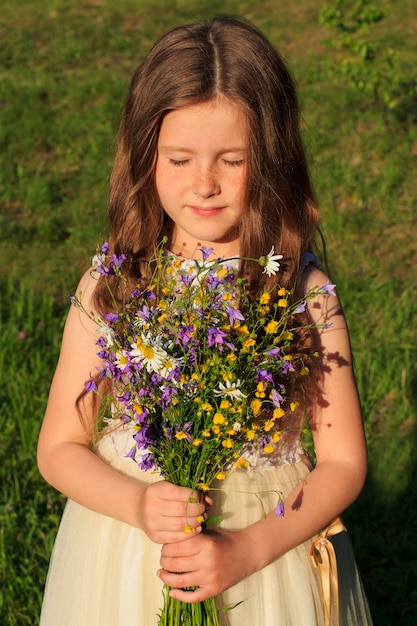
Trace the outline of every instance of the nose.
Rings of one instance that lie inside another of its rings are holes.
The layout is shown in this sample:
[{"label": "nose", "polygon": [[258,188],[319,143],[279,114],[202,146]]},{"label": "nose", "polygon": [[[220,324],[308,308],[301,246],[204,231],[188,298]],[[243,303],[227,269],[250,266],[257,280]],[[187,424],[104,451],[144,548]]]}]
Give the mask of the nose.
[{"label": "nose", "polygon": [[204,198],[208,198],[212,196],[220,194],[220,186],[215,167],[200,167],[195,171],[192,189],[194,194]]}]

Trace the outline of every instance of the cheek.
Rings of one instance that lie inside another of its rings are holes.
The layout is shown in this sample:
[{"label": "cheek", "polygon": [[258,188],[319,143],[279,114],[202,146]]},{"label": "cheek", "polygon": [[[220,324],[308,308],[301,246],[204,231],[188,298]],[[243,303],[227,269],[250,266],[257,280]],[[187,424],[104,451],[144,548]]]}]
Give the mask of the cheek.
[{"label": "cheek", "polygon": [[246,197],[247,181],[247,177],[246,172],[240,172],[229,178],[230,187],[234,193],[236,198],[243,202]]},{"label": "cheek", "polygon": [[183,185],[182,179],[181,172],[178,172],[157,167],[155,173],[155,185],[159,196],[171,193]]}]

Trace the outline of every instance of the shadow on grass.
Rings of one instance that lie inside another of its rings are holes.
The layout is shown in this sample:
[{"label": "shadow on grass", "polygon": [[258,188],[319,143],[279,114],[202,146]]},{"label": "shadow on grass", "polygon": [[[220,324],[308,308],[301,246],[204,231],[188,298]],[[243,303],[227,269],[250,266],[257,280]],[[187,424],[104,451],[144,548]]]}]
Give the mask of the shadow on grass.
[{"label": "shadow on grass", "polygon": [[[417,441],[417,425],[414,417],[414,425],[406,436],[411,437],[411,453],[406,466],[402,469],[406,473],[405,488],[397,491],[391,501],[387,502],[387,492],[382,490],[383,477],[377,476],[371,464],[366,485],[359,499],[343,516],[351,536],[375,626],[417,626]],[[414,371],[411,386],[411,416],[417,416],[417,372]],[[396,467],[396,474],[402,470]]]}]

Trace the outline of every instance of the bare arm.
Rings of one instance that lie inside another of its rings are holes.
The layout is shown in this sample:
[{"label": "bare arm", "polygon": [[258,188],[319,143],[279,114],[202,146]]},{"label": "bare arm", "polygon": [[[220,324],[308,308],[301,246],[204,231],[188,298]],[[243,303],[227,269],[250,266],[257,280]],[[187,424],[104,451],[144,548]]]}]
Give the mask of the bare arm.
[{"label": "bare arm", "polygon": [[[337,298],[323,296],[310,301],[312,316],[317,323],[324,321],[333,323],[331,328],[320,331],[320,348],[323,366],[323,396],[316,409],[312,424],[317,460],[316,469],[286,498],[284,518],[277,518],[272,511],[266,519],[262,519],[247,528],[237,532],[217,531],[202,534],[183,545],[163,545],[160,576],[164,582],[178,588],[199,584],[199,590],[193,593],[192,601],[198,601],[220,593],[251,573],[259,570],[289,550],[315,535],[354,501],[362,489],[366,473],[366,450],[359,401],[352,368],[350,344],[344,316]],[[309,277],[309,286],[324,285],[327,279],[319,270],[314,270]],[[177,589],[172,594],[178,599],[191,601],[190,594]],[[256,550],[247,550],[248,545],[256,545]],[[169,572],[188,572],[178,576]]]},{"label": "bare arm", "polygon": [[[67,496],[90,509],[143,529],[156,542],[182,541],[190,536],[184,534],[185,524],[191,524],[201,530],[197,517],[205,511],[204,503],[189,504],[190,490],[162,481],[150,485],[122,474],[104,462],[90,449],[98,408],[97,396],[91,393],[86,395],[82,403],[83,421],[76,407],[76,400],[90,376],[95,374],[100,363],[95,342],[99,336],[96,330],[96,324],[75,307],[71,307],[65,327],[60,356],[51,387],[46,411],[38,442],[38,466],[43,477],[52,485]],[[81,281],[78,291],[87,310],[96,281],[89,271]]]}]

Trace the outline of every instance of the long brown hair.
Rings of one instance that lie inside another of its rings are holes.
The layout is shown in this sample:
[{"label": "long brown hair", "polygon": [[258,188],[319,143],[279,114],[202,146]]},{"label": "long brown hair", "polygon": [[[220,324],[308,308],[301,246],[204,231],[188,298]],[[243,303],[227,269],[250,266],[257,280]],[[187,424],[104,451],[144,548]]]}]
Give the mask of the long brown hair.
[{"label": "long brown hair", "polygon": [[[114,253],[127,255],[125,271],[132,284],[145,276],[145,260],[150,258],[163,236],[170,237],[172,224],[160,204],[156,190],[154,176],[159,132],[163,118],[170,111],[224,96],[241,106],[248,123],[247,209],[241,223],[241,256],[256,257],[264,255],[274,246],[276,253],[283,254],[282,273],[268,279],[258,264],[242,261],[241,274],[248,278],[254,297],[267,281],[270,287],[279,278],[280,285],[292,290],[294,299],[302,293],[301,263],[306,251],[311,248],[318,225],[318,214],[300,133],[299,106],[294,82],[282,58],[264,35],[251,24],[241,18],[221,17],[209,21],[178,27],[165,34],[154,46],[133,75],[122,115],[113,172],[111,179],[108,210],[109,236]],[[108,291],[100,280],[95,291],[95,303],[99,310],[111,310]]]}]

